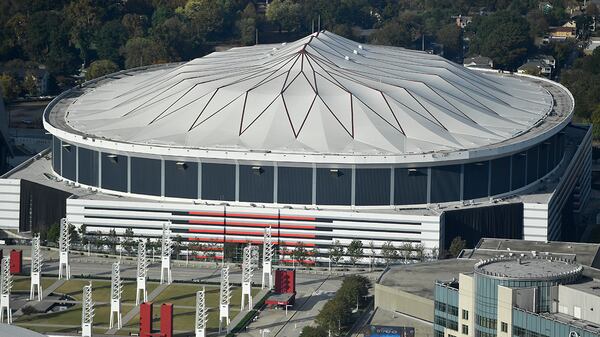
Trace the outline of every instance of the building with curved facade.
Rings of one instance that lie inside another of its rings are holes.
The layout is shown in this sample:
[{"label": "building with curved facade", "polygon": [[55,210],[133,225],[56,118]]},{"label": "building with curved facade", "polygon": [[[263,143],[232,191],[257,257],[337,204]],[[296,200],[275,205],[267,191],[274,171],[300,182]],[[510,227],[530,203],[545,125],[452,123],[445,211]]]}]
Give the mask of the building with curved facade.
[{"label": "building with curved facade", "polygon": [[[323,30],[291,43],[234,48],[187,62],[126,70],[84,84],[57,97],[44,112],[44,126],[53,136],[51,171],[57,180],[84,195],[67,202],[67,217],[73,223],[98,229],[131,227],[140,233],[152,233],[168,220],[181,236],[209,243],[260,241],[264,227],[275,227],[282,246],[304,245],[324,249],[336,241],[346,244],[357,237],[380,248],[383,242],[424,244],[427,248],[443,247],[458,234],[474,242],[482,235],[504,237],[546,239],[562,235],[560,211],[569,200],[575,185],[581,186],[577,201],[583,204],[589,192],[589,129],[571,125],[574,101],[569,91],[558,83],[530,76],[468,69],[435,55],[399,48],[360,44]],[[537,200],[529,214],[520,197],[527,190],[546,195],[567,179],[572,180],[547,211],[546,224],[536,223],[529,230],[523,220],[540,212]],[[465,209],[469,212],[448,214],[451,223],[445,223],[444,212]],[[86,192],[109,197],[86,197]],[[475,217],[489,219],[475,225]],[[568,158],[574,160],[577,167],[569,167]]]}]

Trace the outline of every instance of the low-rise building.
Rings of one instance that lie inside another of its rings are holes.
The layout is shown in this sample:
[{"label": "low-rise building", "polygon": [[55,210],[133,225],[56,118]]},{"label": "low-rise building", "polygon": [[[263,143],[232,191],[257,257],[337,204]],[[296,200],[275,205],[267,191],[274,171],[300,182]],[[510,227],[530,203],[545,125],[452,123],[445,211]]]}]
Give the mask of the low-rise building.
[{"label": "low-rise building", "polygon": [[464,67],[475,68],[492,69],[494,65],[493,61],[491,58],[479,55],[474,57],[465,58],[463,62]]},{"label": "low-rise building", "polygon": [[456,337],[460,336],[503,337],[545,337],[574,336],[585,337],[600,336],[600,269],[600,245],[558,242],[540,243],[518,240],[482,239],[475,249],[463,251],[459,259],[393,267],[384,274],[375,286],[375,304],[377,309],[392,313],[400,319],[398,325],[416,327],[416,336]]}]

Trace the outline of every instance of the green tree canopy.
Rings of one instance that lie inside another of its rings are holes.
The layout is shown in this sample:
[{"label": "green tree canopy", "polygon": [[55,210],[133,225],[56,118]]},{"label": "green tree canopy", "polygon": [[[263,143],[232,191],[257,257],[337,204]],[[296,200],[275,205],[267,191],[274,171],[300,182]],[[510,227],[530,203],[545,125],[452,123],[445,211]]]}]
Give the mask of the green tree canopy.
[{"label": "green tree canopy", "polygon": [[514,70],[523,63],[527,56],[529,50],[532,46],[532,41],[529,35],[529,25],[525,19],[517,13],[505,11],[501,11],[487,16],[478,16],[469,27],[471,39],[471,43],[470,48],[471,54],[487,56],[493,59],[496,66],[502,69],[510,70]]},{"label": "green tree canopy", "polygon": [[119,20],[112,20],[103,24],[94,35],[94,42],[99,59],[104,59],[109,60],[117,64],[122,64],[122,58],[119,50],[127,41],[128,34],[126,29]]},{"label": "green tree canopy", "polygon": [[297,30],[300,26],[301,22],[301,13],[302,6],[294,0],[273,0],[267,8],[266,17],[268,21],[278,25],[280,31],[284,30],[289,31]]},{"label": "green tree canopy", "polygon": [[302,330],[300,334],[300,337],[327,337],[328,335],[328,330],[321,326],[315,326],[317,327],[311,326],[305,326]]},{"label": "green tree canopy", "polygon": [[15,99],[20,94],[21,90],[18,83],[13,76],[9,74],[3,73],[5,74],[0,75],[0,87],[3,99],[6,101],[11,101]]},{"label": "green tree canopy", "polygon": [[153,39],[149,38],[136,37],[127,41],[127,42],[123,49],[123,53],[125,57],[125,67],[130,68],[153,64],[162,63],[166,62],[167,58],[167,53],[163,45],[162,45]]},{"label": "green tree canopy", "polygon": [[91,63],[91,64],[86,73],[86,80],[90,80],[119,71],[118,65],[113,62],[109,60],[99,60]]},{"label": "green tree canopy", "polygon": [[454,257],[458,257],[462,250],[466,248],[466,240],[464,240],[459,236],[453,239],[449,248],[449,253]]}]

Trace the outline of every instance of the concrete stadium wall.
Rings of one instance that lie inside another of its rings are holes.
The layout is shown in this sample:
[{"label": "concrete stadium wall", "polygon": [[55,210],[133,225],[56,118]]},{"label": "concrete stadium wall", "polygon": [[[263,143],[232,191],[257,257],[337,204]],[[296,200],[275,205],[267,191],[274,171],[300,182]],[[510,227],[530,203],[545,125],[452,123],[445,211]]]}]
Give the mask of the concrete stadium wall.
[{"label": "concrete stadium wall", "polygon": [[375,284],[375,307],[394,312],[399,312],[407,315],[431,322],[434,322],[434,301],[430,299],[424,298],[398,289],[394,287],[390,287],[380,284]]}]

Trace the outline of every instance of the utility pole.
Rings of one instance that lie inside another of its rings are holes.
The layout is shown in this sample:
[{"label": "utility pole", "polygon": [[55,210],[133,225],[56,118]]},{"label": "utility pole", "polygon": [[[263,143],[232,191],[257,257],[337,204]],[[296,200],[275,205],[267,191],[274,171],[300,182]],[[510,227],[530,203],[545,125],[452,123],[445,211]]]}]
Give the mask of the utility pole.
[{"label": "utility pole", "polygon": [[113,314],[115,314],[117,318],[117,326],[120,330],[122,327],[121,300],[123,289],[122,281],[120,275],[120,262],[116,262],[112,264],[111,285],[111,309],[109,323],[109,328],[113,329],[114,325],[114,319]]},{"label": "utility pole", "polygon": [[1,261],[0,270],[0,323],[4,323],[4,312],[6,312],[6,324],[12,324],[12,313],[10,307],[10,299],[11,291],[13,284],[12,279],[12,275],[10,272],[10,257],[3,257]]},{"label": "utility pole", "polygon": [[81,332],[83,337],[92,337],[92,330],[94,314],[95,308],[94,310],[94,305],[92,297],[92,285],[91,280],[89,284],[83,287],[82,312],[82,322],[81,320],[82,328]]},{"label": "utility pole", "polygon": [[264,234],[263,245],[263,259],[262,282],[261,289],[265,289],[264,288],[268,281],[268,289],[272,289],[273,285],[272,270],[273,246],[272,237],[272,231],[271,227],[267,227],[269,228],[265,228]]},{"label": "utility pole", "polygon": [[205,300],[205,288],[204,288],[196,293],[196,306],[195,337],[206,337],[206,326],[208,319],[207,310]]},{"label": "utility pole", "polygon": [[43,257],[41,253],[40,244],[40,238],[39,234],[35,234],[32,239],[31,254],[31,277],[30,296],[29,300],[34,300],[36,291],[38,296],[38,301],[42,301],[42,295],[41,274],[43,262]]},{"label": "utility pole", "polygon": [[58,279],[61,279],[63,276],[63,269],[64,267],[65,279],[69,280],[71,275],[70,270],[69,258],[70,244],[70,239],[69,224],[64,217],[62,218],[60,224],[59,249],[59,272]]},{"label": "utility pole", "polygon": [[142,293],[143,302],[147,302],[147,293],[146,284],[147,274],[149,262],[146,253],[146,244],[143,239],[139,241],[138,246],[137,274],[136,300],[136,305],[140,305],[140,290]]},{"label": "utility pole", "polygon": [[243,252],[242,275],[242,287],[241,306],[241,310],[244,310],[245,299],[248,298],[248,310],[251,310],[252,306],[252,300],[251,289],[253,274],[253,258],[252,254],[253,248],[251,244],[247,245],[249,246],[244,247]]},{"label": "utility pole", "polygon": [[224,320],[225,322],[225,326],[229,325],[230,321],[229,316],[229,307],[232,294],[231,293],[231,287],[229,281],[229,267],[227,266],[221,269],[220,293],[219,310],[219,332],[221,332],[221,327]]},{"label": "utility pole", "polygon": [[163,284],[166,282],[167,284],[171,284],[172,282],[171,263],[172,243],[170,228],[170,223],[166,223],[163,225],[161,243],[162,243],[161,250],[161,278],[160,283]]}]

